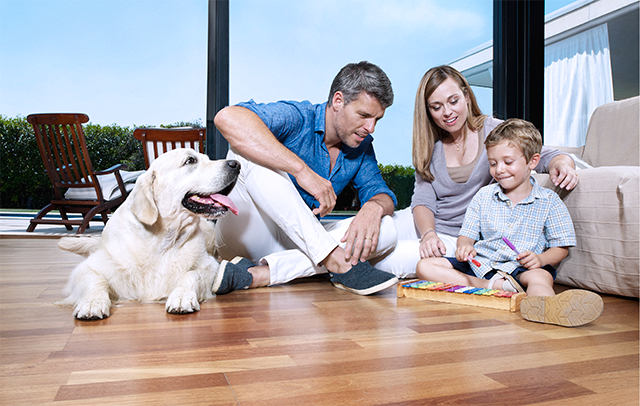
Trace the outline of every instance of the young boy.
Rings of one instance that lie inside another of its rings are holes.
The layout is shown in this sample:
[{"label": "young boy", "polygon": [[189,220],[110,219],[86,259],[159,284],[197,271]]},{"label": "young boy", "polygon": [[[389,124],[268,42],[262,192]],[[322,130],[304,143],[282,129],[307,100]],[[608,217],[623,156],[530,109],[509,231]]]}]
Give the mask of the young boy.
[{"label": "young boy", "polygon": [[541,187],[530,174],[539,162],[542,145],[541,135],[531,123],[518,119],[509,119],[497,126],[487,137],[485,141],[491,176],[498,182],[482,188],[471,201],[458,237],[455,258],[424,258],[417,265],[417,275],[420,279],[484,288],[523,292],[524,285],[527,295],[521,305],[521,314],[526,320],[568,326],[576,326],[588,323],[599,317],[603,308],[602,299],[595,293],[583,290],[568,290],[556,295],[553,286],[556,275],[555,266],[568,255],[568,247],[576,244],[575,232],[568,210],[555,192]]}]

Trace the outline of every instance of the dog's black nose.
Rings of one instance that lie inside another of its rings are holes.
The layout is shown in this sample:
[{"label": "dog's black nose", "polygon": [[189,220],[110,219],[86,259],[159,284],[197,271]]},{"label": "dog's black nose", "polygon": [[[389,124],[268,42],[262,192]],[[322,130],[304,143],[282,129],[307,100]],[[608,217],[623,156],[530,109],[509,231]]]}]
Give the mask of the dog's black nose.
[{"label": "dog's black nose", "polygon": [[239,170],[241,166],[239,162],[235,160],[227,160],[227,164],[230,168]]}]

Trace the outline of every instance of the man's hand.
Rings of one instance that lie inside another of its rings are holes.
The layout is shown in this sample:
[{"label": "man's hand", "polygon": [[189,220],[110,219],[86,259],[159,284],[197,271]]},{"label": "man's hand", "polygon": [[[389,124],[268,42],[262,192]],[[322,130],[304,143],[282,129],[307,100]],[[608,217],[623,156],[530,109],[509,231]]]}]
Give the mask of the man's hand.
[{"label": "man's hand", "polygon": [[368,201],[360,209],[351,223],[347,231],[340,242],[346,242],[345,251],[345,259],[352,259],[352,265],[356,265],[359,260],[364,262],[377,246],[380,229],[381,220],[383,215],[383,210],[381,206],[374,202]]},{"label": "man's hand", "polygon": [[345,259],[352,259],[352,265],[356,265],[359,260],[364,262],[376,249],[378,242],[382,218],[384,215],[392,215],[394,210],[394,205],[393,201],[389,195],[382,193],[374,196],[365,203],[364,203],[351,223],[341,242],[346,242],[345,249]]},{"label": "man's hand", "polygon": [[309,193],[320,203],[320,207],[312,209],[314,214],[323,217],[330,213],[333,209],[336,203],[337,197],[333,188],[332,184],[329,180],[325,179],[317,174],[307,166],[305,164],[305,167],[299,174],[295,175],[297,183],[305,190]]},{"label": "man's hand", "polygon": [[576,187],[579,181],[577,172],[575,171],[573,160],[566,155],[559,155],[554,157],[549,165],[549,176],[554,185],[558,186],[567,190],[571,190]]}]

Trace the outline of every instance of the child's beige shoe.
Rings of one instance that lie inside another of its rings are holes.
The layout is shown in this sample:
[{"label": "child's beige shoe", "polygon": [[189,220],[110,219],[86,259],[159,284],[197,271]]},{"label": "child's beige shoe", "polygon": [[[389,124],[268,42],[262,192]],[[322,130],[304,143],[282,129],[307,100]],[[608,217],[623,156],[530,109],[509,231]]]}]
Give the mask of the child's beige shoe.
[{"label": "child's beige shoe", "polygon": [[521,314],[526,320],[543,323],[552,324],[568,327],[580,326],[591,322],[597,319],[602,312],[604,307],[602,298],[597,294],[593,292],[585,290],[572,289],[563,292],[554,296],[528,296],[523,299],[521,303]]}]

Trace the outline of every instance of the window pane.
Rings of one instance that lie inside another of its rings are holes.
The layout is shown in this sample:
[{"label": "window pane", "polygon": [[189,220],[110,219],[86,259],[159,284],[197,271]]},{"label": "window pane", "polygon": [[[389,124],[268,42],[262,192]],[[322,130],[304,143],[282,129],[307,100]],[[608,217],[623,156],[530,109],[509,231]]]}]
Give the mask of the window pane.
[{"label": "window pane", "polygon": [[[331,82],[339,70],[348,63],[367,60],[380,66],[388,75],[394,88],[395,100],[375,129],[375,145],[378,161],[383,164],[411,165],[412,124],[414,103],[417,87],[424,73],[432,67],[450,63],[465,51],[492,38],[492,0],[474,0],[450,2],[415,0],[334,0],[312,1],[286,0],[233,0],[230,4],[230,104],[253,99],[257,102],[267,102],[285,99],[306,100],[319,104],[327,100]],[[479,90],[480,107],[486,112],[491,112],[491,90]]]}]

